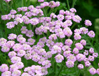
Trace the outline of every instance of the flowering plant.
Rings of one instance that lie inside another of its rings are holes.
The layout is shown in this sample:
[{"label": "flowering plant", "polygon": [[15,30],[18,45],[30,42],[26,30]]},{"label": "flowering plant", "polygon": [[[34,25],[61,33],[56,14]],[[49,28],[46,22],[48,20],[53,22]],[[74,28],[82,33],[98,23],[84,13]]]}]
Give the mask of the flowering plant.
[{"label": "flowering plant", "polygon": [[[2,57],[0,60],[1,62],[5,61],[0,65],[1,76],[52,76],[63,76],[70,75],[78,76],[83,75],[82,73],[86,71],[90,71],[85,73],[85,75],[90,75],[99,74],[99,68],[95,69],[93,65],[94,61],[98,56],[98,54],[95,48],[93,48],[93,44],[89,41],[93,41],[95,35],[94,31],[88,29],[89,26],[93,26],[90,20],[85,20],[84,23],[85,26],[79,25],[82,20],[82,18],[78,15],[76,15],[76,11],[77,12],[75,8],[71,8],[66,10],[59,10],[59,14],[56,14],[57,10],[56,9],[60,6],[60,2],[56,2],[52,1],[48,2],[44,2],[44,0],[38,0],[38,2],[43,2],[35,7],[31,5],[27,7],[18,7],[17,10],[11,9],[10,13],[5,15],[1,15],[1,19],[7,21],[6,25],[7,29],[11,29],[15,30],[15,34],[14,31],[9,34],[7,38],[0,38],[0,48],[1,46],[0,56]],[[11,0],[6,0],[4,1],[8,2]],[[50,10],[49,13],[46,11]]]}]

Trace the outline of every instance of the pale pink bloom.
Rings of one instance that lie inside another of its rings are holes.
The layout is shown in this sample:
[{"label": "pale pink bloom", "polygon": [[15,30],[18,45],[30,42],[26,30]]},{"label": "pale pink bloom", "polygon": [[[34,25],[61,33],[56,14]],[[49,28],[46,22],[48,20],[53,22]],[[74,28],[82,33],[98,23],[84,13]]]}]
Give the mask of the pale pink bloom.
[{"label": "pale pink bloom", "polygon": [[18,43],[17,43],[12,47],[14,50],[15,51],[20,51],[18,50],[22,49],[22,45]]},{"label": "pale pink bloom", "polygon": [[77,12],[75,8],[70,8],[70,12],[74,13]]},{"label": "pale pink bloom", "polygon": [[76,61],[76,57],[72,54],[71,53],[68,57],[67,55],[67,60],[70,60],[75,62]]},{"label": "pale pink bloom", "polygon": [[26,32],[26,36],[29,37],[33,37],[34,36],[34,32],[31,31],[33,30],[29,30]]},{"label": "pale pink bloom", "polygon": [[81,35],[79,33],[75,33],[74,35],[74,39],[77,40],[81,39]]},{"label": "pale pink bloom", "polygon": [[31,76],[31,75],[27,73],[24,73],[20,76]]},{"label": "pale pink bloom", "polygon": [[85,66],[88,67],[92,64],[88,61],[85,61]]},{"label": "pale pink bloom", "polygon": [[9,69],[7,64],[2,64],[0,67],[0,71],[3,72],[8,71],[8,69]]},{"label": "pale pink bloom", "polygon": [[64,51],[63,55],[65,56],[63,57],[68,57],[71,53],[71,51]]},{"label": "pale pink bloom", "polygon": [[77,49],[82,50],[83,49],[83,45],[80,43],[76,43],[75,45]]},{"label": "pale pink bloom", "polygon": [[94,38],[95,36],[94,30],[93,32],[92,30],[87,33],[87,34],[90,38]]},{"label": "pale pink bloom", "polygon": [[83,64],[79,64],[78,67],[79,69],[83,69],[84,67],[84,65]]},{"label": "pale pink bloom", "polygon": [[78,48],[74,48],[73,51],[74,54],[78,54],[79,53],[79,49]]},{"label": "pale pink bloom", "polygon": [[11,76],[11,72],[10,71],[6,71],[2,73],[1,76]]},{"label": "pale pink bloom", "polygon": [[22,69],[24,66],[25,65],[21,62],[17,62],[16,64],[15,62],[16,67],[18,67],[18,69]]},{"label": "pale pink bloom", "polygon": [[8,22],[6,25],[8,29],[10,29],[14,27],[15,26],[14,22]]},{"label": "pale pink bloom", "polygon": [[85,20],[85,25],[87,26],[91,26],[92,24],[90,20]]},{"label": "pale pink bloom", "polygon": [[16,56],[16,52],[12,51],[8,53],[9,58],[11,58],[15,56]]},{"label": "pale pink bloom", "polygon": [[17,56],[21,57],[25,55],[27,53],[23,50],[19,50],[17,53]]},{"label": "pale pink bloom", "polygon": [[69,69],[70,68],[74,67],[74,62],[69,60],[67,62],[66,60],[66,65]]},{"label": "pale pink bloom", "polygon": [[92,67],[92,68],[89,69],[89,71],[92,75],[96,74],[96,69]]},{"label": "pale pink bloom", "polygon": [[32,58],[31,53],[27,53],[24,55],[24,59],[25,58],[28,60]]},{"label": "pale pink bloom", "polygon": [[61,63],[64,59],[64,58],[61,54],[57,54],[55,57],[55,59],[57,63]]},{"label": "pale pink bloom", "polygon": [[9,33],[8,39],[11,39],[12,40],[17,38],[17,35],[12,33],[10,35]]},{"label": "pale pink bloom", "polygon": [[20,76],[21,75],[21,71],[19,70],[15,70],[13,71],[11,76]]},{"label": "pale pink bloom", "polygon": [[16,56],[15,56],[11,58],[11,62],[14,63],[21,62],[21,58]]},{"label": "pale pink bloom", "polygon": [[80,61],[84,61],[85,57],[85,55],[81,54],[77,54],[76,57],[77,61],[82,62]]},{"label": "pale pink bloom", "polygon": [[1,19],[4,20],[8,20],[8,15],[1,15]]},{"label": "pale pink bloom", "polygon": [[0,38],[0,46],[3,46],[7,41],[5,38]]},{"label": "pale pink bloom", "polygon": [[80,28],[81,34],[87,34],[88,32],[88,28],[84,27],[82,27]]},{"label": "pale pink bloom", "polygon": [[85,46],[86,44],[86,40],[82,39],[80,42],[81,44]]},{"label": "pale pink bloom", "polygon": [[26,27],[27,26],[22,26],[21,31],[21,33],[26,34],[27,30],[28,31]]},{"label": "pale pink bloom", "polygon": [[74,17],[73,15],[73,19],[72,17],[73,21],[74,21],[78,23],[80,23],[81,19],[82,20],[80,16],[76,15]]},{"label": "pale pink bloom", "polygon": [[94,61],[94,56],[89,55],[88,58],[89,61]]},{"label": "pale pink bloom", "polygon": [[45,68],[49,68],[51,65],[50,61],[48,60],[46,60],[42,62],[42,64]]}]

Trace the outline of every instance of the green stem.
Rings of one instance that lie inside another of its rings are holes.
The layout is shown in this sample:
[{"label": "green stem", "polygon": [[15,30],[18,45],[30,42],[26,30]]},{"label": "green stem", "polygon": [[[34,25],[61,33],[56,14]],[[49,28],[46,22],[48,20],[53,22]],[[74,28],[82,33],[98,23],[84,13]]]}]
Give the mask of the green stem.
[{"label": "green stem", "polygon": [[64,67],[64,64],[62,62],[61,67],[57,75],[54,76],[60,76],[60,74]]},{"label": "green stem", "polygon": [[73,29],[76,24],[77,23],[74,23],[71,28],[71,31]]},{"label": "green stem", "polygon": [[69,0],[66,0],[67,2],[68,9],[70,9],[69,2]]},{"label": "green stem", "polygon": [[74,8],[75,4],[77,0],[73,0],[72,8]]}]

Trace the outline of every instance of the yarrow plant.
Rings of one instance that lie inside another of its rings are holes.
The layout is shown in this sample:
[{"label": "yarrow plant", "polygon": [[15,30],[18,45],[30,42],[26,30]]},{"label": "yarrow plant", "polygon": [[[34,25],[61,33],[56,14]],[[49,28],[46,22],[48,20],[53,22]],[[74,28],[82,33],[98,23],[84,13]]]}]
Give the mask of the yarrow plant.
[{"label": "yarrow plant", "polygon": [[[52,10],[57,8],[60,6],[60,2],[57,1],[57,2],[52,1],[48,2],[44,2],[44,0],[38,0],[38,2],[43,2],[39,5],[35,7],[32,5],[31,5],[27,7],[21,7],[17,8],[17,10],[12,9],[9,14],[3,15],[1,17],[2,20],[7,20],[6,27],[9,29],[18,28],[18,31],[20,31],[20,33],[18,32],[17,34],[13,33],[13,32],[8,35],[8,39],[2,38],[0,38],[0,41],[1,53],[8,55],[7,61],[9,62],[6,64],[4,63],[0,65],[0,71],[2,72],[1,76],[52,76],[50,75],[56,76],[60,76],[67,75],[66,71],[70,69],[72,70],[74,69],[78,71],[80,73],[76,73],[80,75],[80,74],[84,69],[88,71],[93,75],[97,73],[99,76],[99,68],[94,68],[94,65],[93,67],[92,63],[98,56],[96,49],[95,50],[89,40],[95,37],[95,35],[94,31],[88,29],[87,27],[92,25],[91,21],[87,19],[86,19],[84,23],[86,25],[82,27],[80,25],[81,20],[82,22],[82,18],[78,15],[76,14],[77,10],[75,8],[71,8],[68,10],[59,10],[59,14],[57,14],[53,12],[49,12],[49,14],[46,14],[47,10],[46,12],[45,8]],[[4,1],[8,2],[11,0],[6,0]]]}]

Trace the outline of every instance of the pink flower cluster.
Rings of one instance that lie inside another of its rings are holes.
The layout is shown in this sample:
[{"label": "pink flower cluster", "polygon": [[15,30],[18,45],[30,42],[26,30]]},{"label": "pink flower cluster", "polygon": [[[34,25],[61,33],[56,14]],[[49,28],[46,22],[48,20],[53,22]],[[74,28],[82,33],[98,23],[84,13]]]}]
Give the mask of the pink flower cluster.
[{"label": "pink flower cluster", "polygon": [[[11,10],[9,14],[7,15],[3,15],[1,16],[2,20],[9,20],[13,19],[13,21],[8,22],[6,25],[8,29],[10,29],[16,27],[16,26],[19,27],[19,24],[24,23],[24,26],[20,27],[22,28],[20,29],[22,34],[18,35],[17,35],[13,33],[9,34],[8,38],[8,42],[6,38],[0,38],[0,43],[1,51],[3,52],[7,52],[12,64],[8,67],[8,65],[6,64],[2,64],[0,67],[0,71],[2,72],[2,76],[44,76],[48,74],[48,73],[47,69],[51,67],[52,66],[51,62],[51,58],[54,56],[55,61],[58,63],[65,62],[66,66],[66,67],[71,68],[75,66],[75,62],[79,62],[80,63],[76,64],[79,69],[84,69],[84,65],[86,67],[90,67],[92,62],[98,57],[98,53],[96,53],[92,47],[89,49],[86,48],[87,44],[87,40],[83,38],[84,36],[92,38],[96,37],[94,31],[89,31],[88,28],[84,27],[80,27],[79,29],[74,29],[74,32],[72,29],[73,25],[74,27],[73,23],[80,23],[82,19],[80,16],[75,14],[76,13],[76,9],[74,8],[72,8],[69,10],[68,11],[60,10],[58,15],[54,14],[56,13],[52,13],[51,12],[50,17],[43,17],[44,15],[42,8],[46,7],[55,8],[53,7],[57,7],[61,4],[58,2],[51,1],[49,2],[43,2],[44,1],[45,0],[38,0],[38,2],[42,2],[40,6],[36,6],[36,8],[32,5],[31,5],[28,7],[20,7],[16,10],[18,10],[18,12],[15,10]],[[24,65],[24,64],[21,59],[21,58],[25,58],[27,60],[31,60],[37,63],[39,64],[37,65],[33,65],[28,67],[24,67]],[[96,73],[99,74],[99,69],[97,69],[91,68],[89,71],[92,75]],[[90,26],[92,25],[91,21],[87,20],[85,20],[85,26]],[[16,14],[20,12],[21,13],[21,11],[25,13],[24,14]],[[24,68],[23,73],[20,71]],[[84,62],[84,64],[83,64],[80,62]],[[31,28],[27,28],[30,26]],[[39,36],[43,36],[42,38]]]}]

